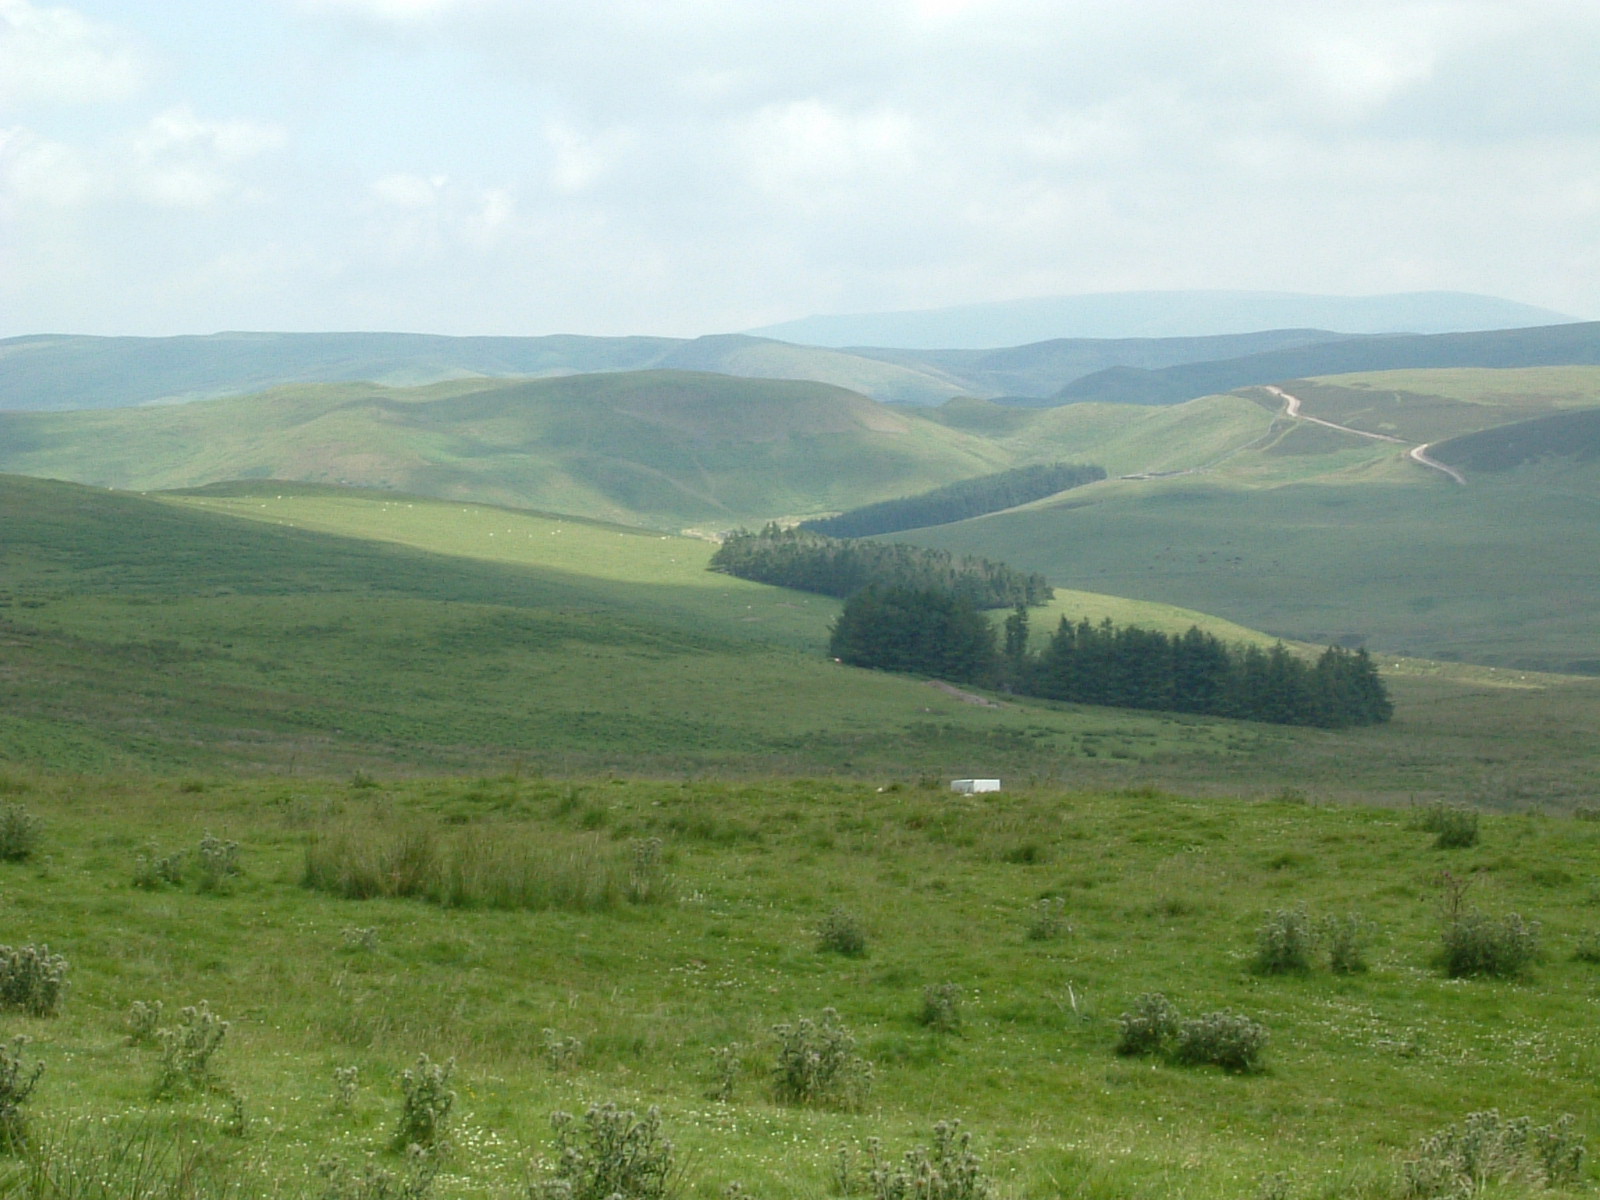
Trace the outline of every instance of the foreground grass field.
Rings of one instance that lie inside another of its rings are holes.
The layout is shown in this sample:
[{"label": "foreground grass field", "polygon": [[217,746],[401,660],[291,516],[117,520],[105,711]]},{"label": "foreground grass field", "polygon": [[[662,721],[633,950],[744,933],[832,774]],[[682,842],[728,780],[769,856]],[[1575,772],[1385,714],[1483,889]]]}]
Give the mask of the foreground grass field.
[{"label": "foreground grass field", "polygon": [[[1441,851],[1408,811],[1168,795],[1025,790],[987,797],[820,781],[714,784],[500,778],[458,781],[149,780],[10,774],[5,797],[45,821],[40,846],[26,863],[0,863],[0,904],[9,943],[45,943],[71,960],[70,989],[59,1016],[3,1016],[47,1070],[26,1111],[39,1153],[118,1179],[107,1148],[132,1142],[191,1163],[188,1195],[323,1195],[317,1164],[330,1158],[405,1172],[390,1146],[400,1111],[399,1073],[423,1055],[457,1064],[441,1196],[514,1196],[551,1169],[550,1113],[607,1101],[659,1108],[684,1164],[683,1193],[711,1200],[736,1180],[757,1197],[835,1196],[841,1147],[860,1193],[869,1137],[895,1159],[943,1118],[962,1119],[1002,1197],[1399,1197],[1403,1162],[1422,1137],[1487,1107],[1545,1122],[1572,1112],[1578,1137],[1594,1141],[1600,1071],[1593,1021],[1600,935],[1600,823],[1527,814],[1484,817],[1478,846]],[[527,856],[530,874],[627,872],[651,839],[653,901],[523,911],[445,907],[419,899],[349,900],[302,886],[308,849],[352,828],[359,840],[480,838]],[[1115,1055],[1118,1014],[1157,989],[1189,1016],[1228,1008],[1264,1024],[1271,1036],[1260,1072],[1240,1074]],[[854,1107],[784,1105],[773,1098],[774,1026],[835,1007],[875,1069],[875,1087]],[[1468,883],[1467,906],[1540,922],[1542,953],[1520,978],[1448,980],[1439,965],[1443,873]],[[1314,918],[1357,913],[1368,925],[1365,972],[1264,975],[1251,968],[1258,926],[1274,912],[1302,907]],[[206,1087],[152,1099],[160,1050],[128,1043],[130,1007],[162,1002],[165,1022],[202,1000],[231,1024]],[[206,834],[236,842],[241,873],[197,891],[195,849]],[[835,909],[859,924],[866,951],[855,958],[819,949],[817,933]],[[188,851],[188,883],[134,887],[154,857]],[[920,1024],[926,989],[953,984],[955,1029]],[[0,1191],[27,1174],[27,1159],[0,1157]],[[717,1069],[712,1051],[731,1047],[738,1065]],[[1483,1194],[1520,1197],[1534,1189],[1506,1185]],[[335,1071],[356,1069],[341,1099]]]}]

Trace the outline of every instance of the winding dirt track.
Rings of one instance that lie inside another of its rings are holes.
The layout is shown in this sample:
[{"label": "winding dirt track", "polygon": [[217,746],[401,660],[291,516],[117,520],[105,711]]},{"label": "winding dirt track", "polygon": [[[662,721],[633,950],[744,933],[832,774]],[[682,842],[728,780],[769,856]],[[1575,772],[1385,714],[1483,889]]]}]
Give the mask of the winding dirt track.
[{"label": "winding dirt track", "polygon": [[[1275,386],[1268,385],[1261,389],[1285,401],[1285,416],[1365,438],[1403,445],[1407,444],[1403,439],[1344,426],[1301,413],[1301,400]],[[1410,448],[1406,457],[1418,464],[1438,471],[1446,475],[1458,485],[1465,486],[1467,481],[1459,471],[1428,456],[1426,452],[1431,443],[1426,443]]]}]

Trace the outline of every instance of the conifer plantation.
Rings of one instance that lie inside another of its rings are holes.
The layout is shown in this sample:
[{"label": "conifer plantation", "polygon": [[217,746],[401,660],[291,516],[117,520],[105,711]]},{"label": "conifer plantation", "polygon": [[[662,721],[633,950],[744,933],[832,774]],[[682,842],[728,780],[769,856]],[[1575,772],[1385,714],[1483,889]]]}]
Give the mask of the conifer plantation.
[{"label": "conifer plantation", "polygon": [[1015,693],[1076,703],[1221,716],[1280,724],[1341,728],[1384,723],[1394,709],[1373,661],[1364,649],[1353,652],[1331,645],[1311,664],[1280,643],[1267,650],[1254,646],[1231,647],[1195,626],[1176,636],[1134,625],[1062,621],[1040,654],[1028,653],[1027,608],[1019,604],[1005,622],[1004,651],[997,650],[994,630],[971,602],[934,590],[868,588],[848,602],[833,628],[829,652],[849,665],[943,677],[962,682],[1004,685]]}]

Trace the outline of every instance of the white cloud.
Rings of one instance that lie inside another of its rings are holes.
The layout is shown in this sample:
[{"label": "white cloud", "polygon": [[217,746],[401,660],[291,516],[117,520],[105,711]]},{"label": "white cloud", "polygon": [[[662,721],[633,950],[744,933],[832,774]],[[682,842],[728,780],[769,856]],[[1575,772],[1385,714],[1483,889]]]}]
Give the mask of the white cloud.
[{"label": "white cloud", "polygon": [[145,68],[142,56],[129,36],[110,25],[90,19],[68,8],[38,6],[27,0],[0,0],[0,106],[11,107],[34,103],[88,103],[124,99],[136,93],[144,82]]},{"label": "white cloud", "polygon": [[83,154],[69,145],[47,139],[27,128],[0,129],[0,200],[10,210],[38,207],[53,210],[71,209],[85,206],[101,192],[101,182]]},{"label": "white cloud", "polygon": [[185,105],[160,113],[129,140],[132,191],[149,203],[180,208],[204,208],[226,197],[252,194],[240,178],[238,169],[249,161],[286,144],[286,133],[276,126],[242,120],[206,121]]}]

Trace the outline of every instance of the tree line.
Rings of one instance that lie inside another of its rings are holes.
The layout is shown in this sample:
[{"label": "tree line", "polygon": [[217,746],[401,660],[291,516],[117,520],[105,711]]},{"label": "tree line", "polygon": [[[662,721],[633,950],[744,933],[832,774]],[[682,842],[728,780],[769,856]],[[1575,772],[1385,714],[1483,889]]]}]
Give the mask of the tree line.
[{"label": "tree line", "polygon": [[769,524],[758,532],[741,530],[728,535],[710,560],[709,568],[749,580],[842,598],[852,597],[869,588],[909,590],[950,595],[977,609],[1043,604],[1054,596],[1044,575],[1022,572],[998,562],[903,544],[837,539],[806,530]]},{"label": "tree line", "polygon": [[801,528],[834,537],[859,538],[955,522],[1007,509],[1106,478],[1106,471],[1097,465],[1057,462],[1019,468],[960,481],[911,496],[894,499],[852,509],[835,516],[804,522]]},{"label": "tree line", "polygon": [[1329,647],[1312,663],[1279,644],[1265,650],[1255,645],[1231,646],[1194,626],[1178,636],[1140,627],[1063,619],[1039,653],[1030,652],[1027,608],[1019,604],[1004,622],[1003,642],[986,616],[963,598],[936,591],[894,587],[871,588],[850,599],[832,628],[829,653],[849,665],[935,676],[961,682],[1004,687],[1018,694],[1079,703],[1204,714],[1283,724],[1339,728],[1384,723],[1391,718],[1394,706],[1368,652]]}]

